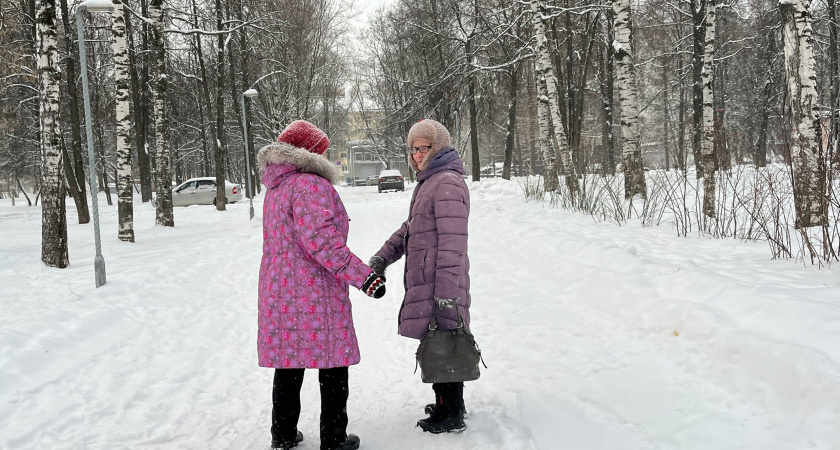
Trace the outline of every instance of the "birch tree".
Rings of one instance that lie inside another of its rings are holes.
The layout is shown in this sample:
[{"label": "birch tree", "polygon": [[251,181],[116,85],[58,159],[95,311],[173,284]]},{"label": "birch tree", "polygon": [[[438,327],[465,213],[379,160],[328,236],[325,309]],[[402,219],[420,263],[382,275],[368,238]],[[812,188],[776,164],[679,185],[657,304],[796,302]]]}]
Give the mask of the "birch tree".
[{"label": "birch tree", "polygon": [[[576,168],[572,161],[570,150],[564,129],[558,102],[557,81],[554,75],[551,61],[547,46],[546,33],[538,0],[531,0],[530,5],[533,15],[534,29],[537,43],[536,56],[536,77],[544,79],[548,101],[549,111],[555,137],[559,146],[558,150],[567,184],[572,195],[577,195],[579,191],[579,185]],[[550,185],[547,180],[546,186]],[[545,114],[540,114],[541,118]]]},{"label": "birch tree", "polygon": [[825,162],[823,158],[822,137],[816,84],[815,65],[813,50],[814,38],[809,7],[809,3],[803,0],[780,0],[779,7],[783,24],[784,52],[788,86],[788,98],[791,123],[792,127],[790,149],[793,160],[794,184],[794,197],[796,209],[796,227],[801,228],[828,224],[827,211],[825,200]]},{"label": "birch tree", "polygon": [[558,188],[558,181],[556,163],[556,158],[551,137],[550,114],[549,98],[546,92],[545,82],[543,78],[537,77],[536,81],[538,97],[539,146],[543,157],[543,168],[544,190],[547,192],[555,192]]},{"label": "birch tree", "polygon": [[694,159],[695,171],[697,179],[703,178],[702,152],[703,130],[703,93],[702,70],[704,59],[704,37],[705,29],[704,24],[707,0],[689,0],[691,8],[692,28],[692,72],[693,76],[692,93],[692,151]]},{"label": "birch tree", "polygon": [[64,183],[62,177],[62,163],[60,117],[60,77],[55,0],[35,0],[36,12],[36,33],[40,138],[42,181],[41,191],[42,201],[42,239],[41,260],[49,267],[66,268],[69,264],[65,207]]},{"label": "birch tree", "polygon": [[170,164],[169,120],[168,115],[167,94],[168,84],[165,60],[166,54],[164,30],[163,0],[151,0],[148,7],[149,17],[153,24],[151,28],[151,41],[155,71],[154,90],[154,95],[156,162],[156,223],[165,226],[174,226]]},{"label": "birch tree", "polygon": [[704,26],[705,30],[703,67],[701,71],[703,95],[703,135],[701,151],[701,163],[703,167],[704,182],[703,213],[709,217],[715,217],[716,171],[715,134],[714,87],[714,58],[715,52],[716,14],[717,0],[709,0],[707,4]]},{"label": "birch tree", "polygon": [[619,101],[621,113],[622,147],[622,159],[624,170],[625,198],[630,199],[636,195],[646,198],[646,187],[643,160],[641,156],[639,118],[637,99],[637,92],[632,43],[632,26],[630,6],[629,0],[613,0],[612,5],[614,16],[614,29],[615,39],[613,43],[614,51],[616,80],[619,93]]},{"label": "birch tree", "polygon": [[118,238],[123,241],[134,242],[133,215],[133,185],[131,159],[131,127],[132,129],[130,102],[131,91],[130,80],[130,71],[126,34],[126,20],[122,0],[112,0],[114,5],[112,13],[112,28],[113,40],[112,45],[115,69],[114,76],[116,91],[116,123],[117,135],[116,139],[117,175],[116,181],[118,202]]}]

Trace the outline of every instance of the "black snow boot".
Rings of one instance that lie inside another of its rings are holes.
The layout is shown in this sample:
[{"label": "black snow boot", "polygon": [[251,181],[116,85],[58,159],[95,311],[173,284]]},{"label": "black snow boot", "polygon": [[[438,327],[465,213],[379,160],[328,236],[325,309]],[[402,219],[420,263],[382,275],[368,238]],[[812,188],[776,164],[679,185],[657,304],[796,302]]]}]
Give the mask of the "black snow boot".
[{"label": "black snow boot", "polygon": [[296,436],[293,441],[284,441],[272,440],[272,444],[271,449],[277,449],[288,450],[292,448],[297,446],[297,444],[303,440],[303,434],[298,430]]},{"label": "black snow boot", "polygon": [[436,403],[431,415],[428,418],[417,421],[417,426],[421,428],[424,432],[429,432],[435,434],[461,432],[467,428],[460,410],[459,391],[456,383],[443,383],[434,385],[436,396]]},{"label": "black snow boot", "polygon": [[341,445],[332,450],[355,450],[359,449],[360,444],[360,440],[358,436],[351,434],[349,434],[346,441]]},{"label": "black snow boot", "polygon": [[[463,419],[467,419],[468,415],[463,398],[463,383],[458,383],[459,403],[459,409]],[[433,415],[437,405],[436,403],[432,403],[425,406],[425,413],[429,415]]]}]

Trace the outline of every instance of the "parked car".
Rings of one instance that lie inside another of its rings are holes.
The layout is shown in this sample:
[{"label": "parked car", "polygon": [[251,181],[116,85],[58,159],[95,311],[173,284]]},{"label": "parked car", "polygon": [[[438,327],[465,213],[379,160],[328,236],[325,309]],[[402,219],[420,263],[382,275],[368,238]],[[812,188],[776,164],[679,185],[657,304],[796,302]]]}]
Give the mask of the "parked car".
[{"label": "parked car", "polygon": [[[216,179],[213,177],[202,177],[187,180],[180,185],[174,188],[172,192],[173,206],[186,206],[198,204],[215,205],[216,199]],[[234,203],[243,199],[242,188],[238,185],[226,180],[226,203]]]},{"label": "parked car", "polygon": [[403,176],[399,170],[392,169],[381,171],[378,180],[378,191],[380,193],[386,190],[395,190],[404,191],[405,189]]},{"label": "parked car", "polygon": [[377,185],[379,180],[379,176],[377,175],[373,175],[366,178],[366,185],[369,186],[373,186]]}]

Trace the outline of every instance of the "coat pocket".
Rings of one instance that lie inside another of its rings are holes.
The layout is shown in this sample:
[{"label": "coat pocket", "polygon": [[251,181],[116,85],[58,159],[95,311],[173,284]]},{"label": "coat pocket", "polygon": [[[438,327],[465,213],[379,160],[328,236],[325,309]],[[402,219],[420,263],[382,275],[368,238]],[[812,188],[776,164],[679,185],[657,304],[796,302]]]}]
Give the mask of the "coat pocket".
[{"label": "coat pocket", "polygon": [[409,253],[406,262],[406,282],[408,288],[424,284],[426,281],[424,274],[428,252],[428,250],[419,250]]}]

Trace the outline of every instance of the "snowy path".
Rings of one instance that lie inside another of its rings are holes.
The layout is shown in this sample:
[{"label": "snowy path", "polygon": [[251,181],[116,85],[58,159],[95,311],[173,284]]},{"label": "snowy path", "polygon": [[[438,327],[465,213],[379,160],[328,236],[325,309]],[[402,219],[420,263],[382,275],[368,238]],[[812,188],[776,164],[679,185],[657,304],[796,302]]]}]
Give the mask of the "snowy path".
[{"label": "snowy path", "polygon": [[[674,237],[669,228],[618,227],[522,200],[517,184],[494,180],[473,186],[470,245],[474,329],[489,366],[478,381],[467,384],[468,430],[460,435],[428,436],[413,428],[432,392],[413,372],[416,342],[396,336],[396,317],[402,293],[402,261],[389,268],[388,295],[377,301],[351,291],[363,363],[350,369],[349,431],[360,435],[364,449],[771,449],[840,449],[840,277],[836,270],[805,269],[790,262],[769,262],[763,244]],[[108,268],[108,285],[93,290],[91,226],[70,225],[70,270],[47,270],[38,261],[39,210],[0,204],[0,415],[0,448],[133,449],[265,449],[268,441],[271,370],[256,368],[256,280],[261,248],[261,224],[247,221],[247,204],[231,205],[229,213],[217,214],[208,207],[178,208],[175,229],[154,228],[151,206],[137,206],[136,245],[116,241],[115,207],[103,207],[103,250]],[[375,188],[340,188],[351,218],[350,248],[366,260],[406,217],[410,192],[377,194]],[[300,428],[307,437],[300,449],[317,450],[318,412],[317,375],[310,370],[305,377]]]}]

